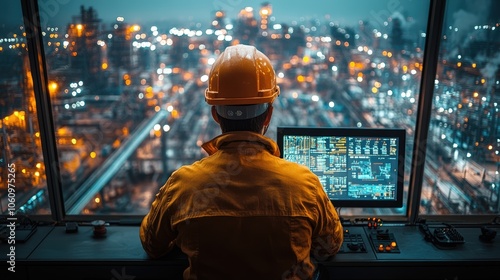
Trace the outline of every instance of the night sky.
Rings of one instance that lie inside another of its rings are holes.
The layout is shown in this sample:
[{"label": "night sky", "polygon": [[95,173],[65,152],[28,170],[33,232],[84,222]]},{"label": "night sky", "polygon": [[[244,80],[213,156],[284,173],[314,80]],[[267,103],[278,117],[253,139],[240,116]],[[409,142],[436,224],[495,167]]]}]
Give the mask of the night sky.
[{"label": "night sky", "polygon": [[[184,0],[180,1],[164,0],[131,1],[117,0],[52,0],[48,1],[39,1],[42,26],[56,26],[65,27],[73,18],[79,14],[81,4],[87,9],[92,6],[103,23],[114,22],[117,16],[123,16],[128,23],[149,24],[155,22],[171,20],[185,20],[201,22],[210,22],[216,10],[224,10],[229,18],[235,18],[238,12],[246,6],[250,6],[257,10],[266,1],[258,0],[217,0],[213,1],[201,0]],[[333,21],[343,25],[354,25],[360,20],[368,20],[375,26],[383,24],[381,19],[397,12],[411,15],[417,19],[425,19],[427,14],[428,1],[416,0],[349,0],[345,1],[333,0],[273,0],[268,2],[273,6],[273,15],[279,23],[289,23],[294,20],[307,19],[324,19],[327,13]],[[0,9],[0,17],[4,20],[11,21],[13,16],[21,13],[16,1],[9,0],[2,3],[3,9]],[[425,27],[426,22],[415,22],[415,23]],[[21,20],[17,16],[17,21]]]}]

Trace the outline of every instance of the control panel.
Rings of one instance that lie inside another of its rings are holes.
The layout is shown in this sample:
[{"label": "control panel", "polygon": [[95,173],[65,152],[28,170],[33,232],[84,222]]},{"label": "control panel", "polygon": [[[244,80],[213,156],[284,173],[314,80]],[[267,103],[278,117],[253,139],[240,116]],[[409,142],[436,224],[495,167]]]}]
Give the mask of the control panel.
[{"label": "control panel", "polygon": [[[387,228],[384,229],[380,228],[373,228],[365,226],[363,227],[344,227],[344,241],[339,252],[340,254],[355,253],[367,253],[369,250],[379,254],[394,253],[400,253],[400,249],[394,234]],[[350,230],[355,228],[357,230]]]},{"label": "control panel", "polygon": [[394,236],[394,233],[390,232],[389,229],[376,229],[370,231],[369,235],[370,239],[370,243],[376,253],[400,253],[399,247],[397,242]]},{"label": "control panel", "polygon": [[349,229],[344,229],[344,241],[340,249],[339,253],[366,253],[367,251],[365,242],[362,236],[362,234],[358,233],[351,233]]},{"label": "control panel", "polygon": [[[500,241],[496,236],[500,226],[495,224],[479,225],[454,225],[454,229],[443,223],[426,223],[426,231],[418,225],[403,225],[372,218],[344,221],[344,241],[338,254],[333,258],[321,262],[323,268],[336,278],[345,279],[472,279],[488,274],[498,278],[500,271]],[[70,275],[74,280],[95,279],[97,274],[100,279],[110,279],[122,277],[141,279],[158,279],[162,277],[170,279],[182,279],[183,271],[189,265],[186,256],[179,251],[157,260],[148,258],[139,240],[137,226],[114,225],[99,220],[92,223],[86,223],[59,225],[39,225],[34,228],[27,224],[20,223],[15,230],[25,242],[16,242],[15,246],[6,242],[0,242],[0,250],[3,254],[0,275],[0,279],[12,279],[13,275],[8,269],[15,260],[16,279],[37,279],[45,277],[54,278],[54,272],[65,276]],[[433,237],[450,246],[443,247],[431,242]],[[0,227],[0,232],[5,232],[5,228]],[[24,231],[29,237],[23,236]]]},{"label": "control panel", "polygon": [[424,235],[425,240],[430,242],[440,249],[445,249],[452,248],[465,243],[465,239],[462,235],[454,226],[447,224],[430,226],[425,223],[419,223],[419,229]]}]

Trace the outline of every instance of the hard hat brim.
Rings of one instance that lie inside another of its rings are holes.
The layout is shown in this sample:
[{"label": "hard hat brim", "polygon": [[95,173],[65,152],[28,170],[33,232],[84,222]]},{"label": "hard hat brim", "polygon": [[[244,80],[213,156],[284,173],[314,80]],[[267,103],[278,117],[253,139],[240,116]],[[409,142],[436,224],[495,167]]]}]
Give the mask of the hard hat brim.
[{"label": "hard hat brim", "polygon": [[271,103],[279,96],[280,92],[280,88],[276,85],[273,91],[265,91],[259,92],[259,96],[253,97],[240,97],[236,98],[218,97],[219,93],[216,91],[211,91],[208,89],[205,90],[205,98],[206,102],[210,105],[250,105],[266,103]]}]

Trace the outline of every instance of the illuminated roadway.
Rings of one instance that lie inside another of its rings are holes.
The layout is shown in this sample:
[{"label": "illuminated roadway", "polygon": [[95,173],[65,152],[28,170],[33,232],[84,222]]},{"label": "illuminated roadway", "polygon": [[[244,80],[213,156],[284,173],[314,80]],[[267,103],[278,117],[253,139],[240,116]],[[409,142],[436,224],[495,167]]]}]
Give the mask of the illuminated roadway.
[{"label": "illuminated roadway", "polygon": [[72,197],[68,199],[66,205],[70,205],[67,213],[71,215],[76,215],[81,213],[84,208],[88,203],[108,182],[116,173],[130,156],[144,140],[148,136],[151,129],[158,123],[167,117],[168,112],[164,110],[161,110],[149,119],[145,120],[109,158],[93,173],[89,177],[78,189]]}]

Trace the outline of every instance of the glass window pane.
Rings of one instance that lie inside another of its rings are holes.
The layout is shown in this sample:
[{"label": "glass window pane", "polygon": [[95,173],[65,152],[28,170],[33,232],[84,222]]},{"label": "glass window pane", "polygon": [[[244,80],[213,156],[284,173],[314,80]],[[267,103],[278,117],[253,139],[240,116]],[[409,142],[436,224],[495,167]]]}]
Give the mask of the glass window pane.
[{"label": "glass window pane", "polygon": [[[212,119],[203,95],[211,63],[226,46],[237,43],[254,44],[271,58],[277,72],[282,93],[275,107],[273,120],[267,136],[275,139],[277,125],[306,125],[336,127],[372,127],[405,128],[408,133],[405,189],[407,193],[412,143],[421,75],[429,1],[391,0],[325,1],[273,1],[264,5],[262,1],[189,1],[180,2],[148,1],[148,5],[135,1],[72,1],[52,7],[40,0],[40,9],[48,15],[43,21],[45,51],[50,83],[63,183],[63,192],[68,214],[121,214],[142,215],[148,212],[153,196],[174,169],[207,156],[199,146],[221,132]],[[404,215],[405,209],[343,209],[341,214],[357,213],[392,215]]]},{"label": "glass window pane", "polygon": [[0,11],[0,70],[0,120],[0,214],[11,215],[12,212],[22,215],[26,214],[35,215],[50,215],[50,208],[46,184],[45,169],[42,152],[39,127],[31,73],[27,50],[23,19],[20,1],[9,1],[2,4]]},{"label": "glass window pane", "polygon": [[467,1],[447,1],[446,14],[441,42],[439,64],[435,83],[431,121],[429,130],[427,155],[423,185],[420,212],[428,215],[444,214],[459,215],[472,214],[476,215],[498,213],[499,207],[500,127],[499,123],[500,81],[499,75],[500,55],[499,49],[500,41],[498,14],[500,3],[496,1],[485,1],[485,5],[475,5]]}]

